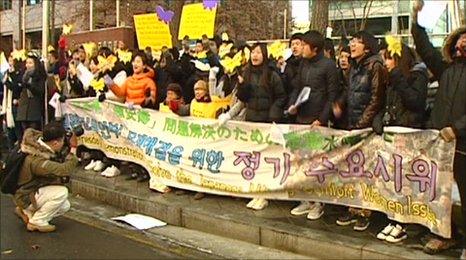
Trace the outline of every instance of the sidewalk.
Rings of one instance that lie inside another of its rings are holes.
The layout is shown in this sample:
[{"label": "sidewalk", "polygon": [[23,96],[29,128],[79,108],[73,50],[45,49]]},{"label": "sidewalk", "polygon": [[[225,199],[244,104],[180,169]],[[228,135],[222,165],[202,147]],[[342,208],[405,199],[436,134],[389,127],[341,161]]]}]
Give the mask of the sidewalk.
[{"label": "sidewalk", "polygon": [[72,194],[81,196],[115,206],[124,210],[144,214],[158,218],[172,225],[234,239],[262,246],[318,258],[396,258],[421,259],[458,258],[461,253],[459,249],[450,250],[440,255],[432,256],[423,253],[419,240],[428,230],[420,225],[411,225],[408,230],[409,238],[399,245],[392,244],[380,241],[376,238],[377,233],[386,225],[384,215],[379,213],[374,214],[373,221],[366,232],[357,232],[352,230],[352,226],[344,227],[336,226],[335,221],[344,208],[331,205],[326,206],[324,215],[320,220],[314,221],[307,220],[305,215],[296,217],[288,213],[297,203],[281,201],[270,201],[269,206],[261,211],[254,211],[246,208],[247,199],[243,199],[210,195],[199,201],[193,199],[194,193],[190,192],[179,196],[173,193],[163,194],[149,190],[148,183],[138,183],[134,181],[126,181],[124,176],[118,176],[114,178],[105,178],[94,172],[86,171],[79,168],[74,174],[71,183]]}]

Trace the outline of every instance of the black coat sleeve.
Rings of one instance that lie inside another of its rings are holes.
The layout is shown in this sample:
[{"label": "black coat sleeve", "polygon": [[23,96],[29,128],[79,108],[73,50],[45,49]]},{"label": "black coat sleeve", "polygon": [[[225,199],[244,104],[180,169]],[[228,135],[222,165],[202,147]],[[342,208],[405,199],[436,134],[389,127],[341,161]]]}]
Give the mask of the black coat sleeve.
[{"label": "black coat sleeve", "polygon": [[283,114],[286,100],[286,96],[280,76],[275,72],[272,72],[271,79],[271,89],[273,92],[273,97],[274,99],[271,107],[269,111],[269,117],[272,122],[279,122],[283,118]]},{"label": "black coat sleeve", "polygon": [[421,58],[426,64],[429,69],[434,75],[437,80],[439,80],[442,74],[447,67],[447,63],[443,60],[440,51],[436,50],[430,41],[428,36],[424,28],[417,23],[413,23],[411,31],[414,41],[416,48],[417,53],[419,54]]},{"label": "black coat sleeve", "polygon": [[327,123],[331,117],[332,111],[332,105],[336,99],[339,88],[339,81],[338,72],[336,66],[332,63],[328,63],[326,71],[326,82],[327,86],[326,91],[327,100],[326,102],[319,118],[320,123],[324,125],[327,125]]}]

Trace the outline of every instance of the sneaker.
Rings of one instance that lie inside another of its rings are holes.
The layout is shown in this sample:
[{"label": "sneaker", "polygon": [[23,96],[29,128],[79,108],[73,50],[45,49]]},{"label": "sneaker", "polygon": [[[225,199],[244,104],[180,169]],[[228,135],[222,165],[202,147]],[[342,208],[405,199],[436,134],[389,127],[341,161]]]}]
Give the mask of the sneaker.
[{"label": "sneaker", "polygon": [[309,213],[311,206],[311,202],[307,201],[301,201],[299,205],[291,210],[291,215],[300,216],[298,215],[303,215]]},{"label": "sneaker", "polygon": [[389,224],[381,231],[377,234],[377,238],[381,240],[385,240],[387,237],[388,236],[389,236],[391,231],[392,231],[394,227],[391,223]]},{"label": "sneaker", "polygon": [[98,172],[102,171],[105,167],[105,164],[101,161],[99,160],[95,162],[95,165],[93,169],[94,171]]},{"label": "sneaker", "polygon": [[252,209],[257,210],[261,210],[268,206],[268,201],[266,199],[258,198],[252,206]]},{"label": "sneaker", "polygon": [[434,236],[426,243],[423,249],[424,252],[428,254],[433,255],[439,253],[443,251],[451,248],[456,245],[456,241],[452,239],[445,239],[440,237]]},{"label": "sneaker", "polygon": [[255,203],[257,199],[255,198],[250,201],[249,202],[246,206],[247,208],[251,208],[252,210],[252,208]]},{"label": "sneaker", "polygon": [[29,217],[25,214],[21,208],[17,207],[16,207],[14,211],[15,214],[26,224],[28,224],[29,220]]},{"label": "sneaker", "polygon": [[357,219],[357,216],[354,214],[348,211],[345,214],[337,218],[336,224],[342,226],[346,226],[351,224],[356,223]]},{"label": "sneaker", "polygon": [[50,232],[52,232],[56,230],[56,227],[53,225],[48,224],[48,225],[41,226],[35,225],[31,223],[28,223],[27,226],[27,230],[32,232],[33,231],[37,231],[45,233]]},{"label": "sneaker", "polygon": [[368,227],[370,223],[369,218],[360,216],[358,218],[357,216],[356,222],[353,228],[356,231],[365,231]]},{"label": "sneaker", "polygon": [[96,161],[92,160],[91,161],[91,162],[83,168],[86,170],[91,170],[95,167],[96,163]]},{"label": "sneaker", "polygon": [[119,175],[120,175],[120,171],[117,167],[113,166],[106,168],[109,169],[110,167],[110,169],[105,176],[108,177],[115,177]]},{"label": "sneaker", "polygon": [[132,172],[129,176],[124,179],[129,180],[134,180],[138,178],[138,173],[136,172]]},{"label": "sneaker", "polygon": [[396,243],[400,242],[408,237],[406,232],[404,228],[401,225],[397,224],[391,231],[389,235],[387,236],[385,240],[388,242],[392,243]]},{"label": "sneaker", "polygon": [[100,175],[104,176],[105,177],[110,177],[108,176],[112,170],[112,165],[111,167],[107,167],[105,170],[100,173]]},{"label": "sneaker", "polygon": [[320,218],[324,213],[324,206],[325,204],[317,202],[315,204],[314,202],[307,216],[307,219],[314,220],[316,220]]}]

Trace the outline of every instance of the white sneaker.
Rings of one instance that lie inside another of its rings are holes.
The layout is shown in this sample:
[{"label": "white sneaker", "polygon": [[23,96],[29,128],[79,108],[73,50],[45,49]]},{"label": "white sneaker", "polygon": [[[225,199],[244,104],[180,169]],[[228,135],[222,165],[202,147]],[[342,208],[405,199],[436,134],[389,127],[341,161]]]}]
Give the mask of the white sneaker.
[{"label": "white sneaker", "polygon": [[377,238],[381,240],[385,240],[387,237],[388,236],[389,236],[391,231],[392,231],[394,227],[390,222],[386,227],[377,234]]},{"label": "white sneaker", "polygon": [[[298,215],[303,215],[309,213],[311,206],[311,202],[307,201],[301,201],[299,205],[291,210],[291,215],[300,216]],[[313,201],[312,203],[314,203]]]},{"label": "white sneaker", "polygon": [[101,161],[99,160],[95,162],[95,166],[94,166],[93,170],[98,172],[103,170],[105,166],[105,164]]},{"label": "white sneaker", "polygon": [[110,170],[106,176],[107,177],[115,177],[119,175],[120,175],[120,171],[117,167],[113,166],[112,167],[111,165]]},{"label": "white sneaker", "polygon": [[466,249],[463,249],[462,252],[462,254],[460,258],[462,260],[466,260]]},{"label": "white sneaker", "polygon": [[316,220],[320,218],[324,213],[324,206],[325,204],[318,202],[316,202],[312,204],[309,212],[307,216],[307,219],[314,220]]},{"label": "white sneaker", "polygon": [[266,199],[258,198],[257,198],[255,203],[252,205],[252,209],[257,210],[261,210],[268,206],[268,201]]},{"label": "white sneaker", "polygon": [[246,206],[248,208],[252,208],[255,203],[257,199],[255,198],[251,200],[250,200]]},{"label": "white sneaker", "polygon": [[111,167],[107,167],[105,170],[100,173],[100,175],[107,177],[110,177],[108,176],[112,170],[112,165]]},{"label": "white sneaker", "polygon": [[406,232],[404,228],[398,224],[392,229],[392,230],[388,236],[386,237],[385,241],[392,243],[396,243],[400,242],[408,237]]},{"label": "white sneaker", "polygon": [[91,160],[91,162],[83,168],[86,170],[92,170],[95,166],[96,162],[94,160]]}]

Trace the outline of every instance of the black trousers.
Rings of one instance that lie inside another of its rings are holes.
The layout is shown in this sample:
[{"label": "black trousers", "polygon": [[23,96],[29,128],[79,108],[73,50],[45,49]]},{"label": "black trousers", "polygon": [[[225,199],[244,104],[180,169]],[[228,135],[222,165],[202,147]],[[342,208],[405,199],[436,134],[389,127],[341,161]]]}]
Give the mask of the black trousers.
[{"label": "black trousers", "polygon": [[[459,191],[461,201],[461,205],[462,223],[458,223],[459,225],[458,226],[462,228],[464,233],[466,233],[466,156],[465,154],[461,154],[457,152],[456,154],[455,152],[454,165],[454,177],[457,183]],[[463,240],[463,248],[466,248],[466,237],[464,237]]]}]

